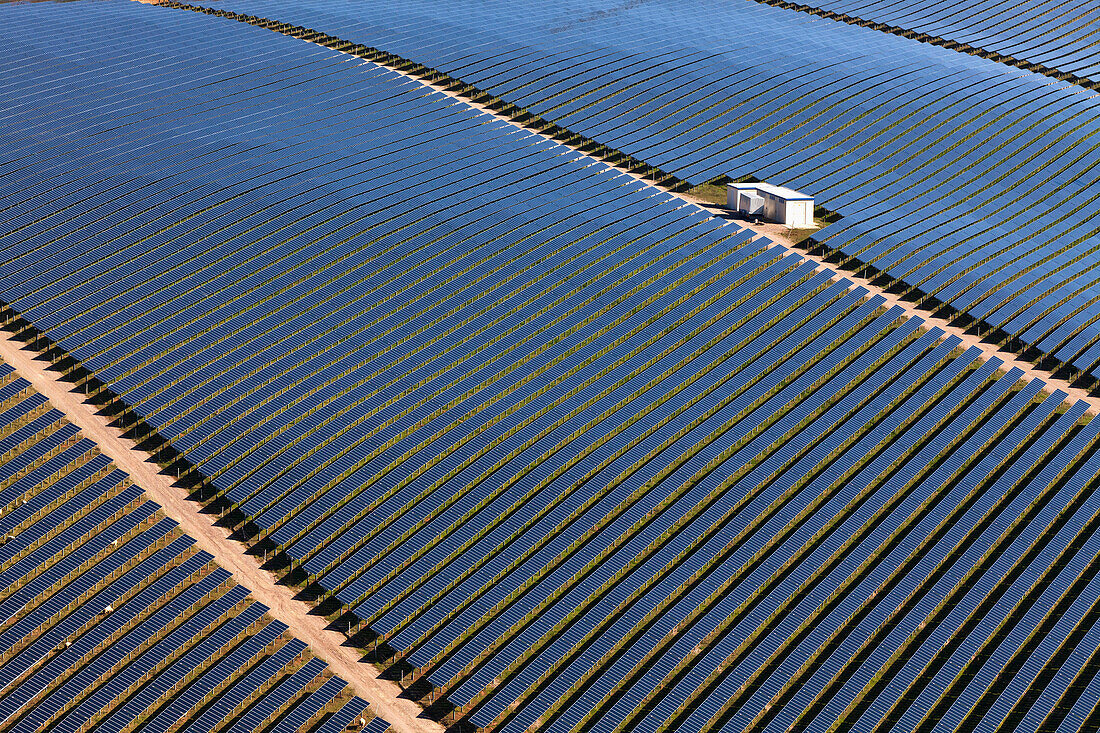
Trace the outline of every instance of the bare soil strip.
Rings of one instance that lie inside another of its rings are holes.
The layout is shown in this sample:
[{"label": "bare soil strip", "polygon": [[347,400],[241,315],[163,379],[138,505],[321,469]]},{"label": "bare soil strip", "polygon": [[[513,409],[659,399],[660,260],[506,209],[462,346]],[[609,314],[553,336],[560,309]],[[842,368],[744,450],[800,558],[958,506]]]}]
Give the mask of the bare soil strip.
[{"label": "bare soil strip", "polygon": [[346,646],[343,633],[325,628],[329,624],[323,616],[310,614],[307,603],[295,599],[293,587],[278,584],[274,574],[261,568],[258,558],[246,554],[247,546],[229,537],[230,528],[214,526],[218,516],[202,512],[200,503],[187,500],[187,491],[175,485],[173,478],[163,473],[150,454],[122,435],[122,430],[111,425],[111,418],[102,414],[55,371],[7,331],[0,330],[0,357],[13,367],[74,424],[141,487],[184,531],[195,539],[198,547],[213,555],[217,563],[233,574],[238,582],[250,590],[253,597],[270,608],[270,615],[281,621],[361,697],[368,702],[372,713],[387,720],[398,733],[443,733],[443,726],[421,715],[424,710],[416,701],[399,697],[403,689],[395,682],[381,678],[375,665],[360,661],[360,654],[354,647]]}]

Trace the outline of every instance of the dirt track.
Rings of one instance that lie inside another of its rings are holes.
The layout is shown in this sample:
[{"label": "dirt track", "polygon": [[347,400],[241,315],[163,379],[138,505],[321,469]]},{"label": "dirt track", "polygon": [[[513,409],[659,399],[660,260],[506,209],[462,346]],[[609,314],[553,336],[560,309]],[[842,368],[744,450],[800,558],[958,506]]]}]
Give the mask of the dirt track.
[{"label": "dirt track", "polygon": [[232,573],[237,581],[250,590],[253,597],[270,608],[270,615],[286,624],[295,636],[310,646],[314,654],[326,661],[331,669],[346,681],[359,696],[370,703],[370,711],[391,723],[394,730],[403,733],[440,733],[445,729],[430,719],[419,717],[423,708],[411,700],[398,697],[403,690],[394,682],[378,678],[379,672],[373,665],[359,661],[360,655],[353,647],[343,646],[344,636],[336,631],[326,630],[327,622],[322,616],[311,615],[306,603],[294,599],[291,587],[277,585],[273,574],[260,568],[256,558],[245,554],[246,546],[229,538],[229,529],[214,526],[216,515],[200,513],[201,505],[186,499],[185,491],[175,486],[172,478],[162,473],[148,453],[138,449],[134,442],[123,437],[121,430],[110,425],[110,419],[98,413],[82,394],[71,391],[71,384],[59,380],[59,373],[47,369],[47,363],[36,359],[37,353],[28,350],[7,331],[0,331],[0,357],[13,367],[90,438],[156,502],[197,542],[197,546],[212,554],[221,566]]}]

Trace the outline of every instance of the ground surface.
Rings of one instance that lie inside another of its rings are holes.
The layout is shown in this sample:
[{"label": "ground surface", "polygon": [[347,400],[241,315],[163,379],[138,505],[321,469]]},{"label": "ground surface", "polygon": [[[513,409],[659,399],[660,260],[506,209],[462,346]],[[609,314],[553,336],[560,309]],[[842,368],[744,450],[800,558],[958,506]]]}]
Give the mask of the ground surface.
[{"label": "ground surface", "polygon": [[6,331],[0,331],[0,358],[12,366],[73,423],[125,472],[188,534],[196,540],[197,546],[213,555],[217,563],[233,574],[236,581],[250,590],[253,597],[270,608],[270,615],[288,625],[294,635],[309,646],[314,654],[328,663],[330,669],[346,681],[358,696],[369,702],[371,712],[391,723],[394,730],[400,733],[442,733],[443,727],[430,719],[419,717],[423,710],[417,702],[399,696],[402,690],[397,683],[379,678],[379,671],[374,665],[360,661],[360,655],[354,647],[344,645],[345,635],[327,628],[325,617],[310,614],[307,604],[294,598],[294,589],[277,583],[274,574],[262,569],[256,557],[248,555],[243,544],[229,538],[230,528],[215,526],[217,515],[201,513],[202,505],[186,498],[188,492],[174,485],[174,480],[164,473],[147,452],[141,450],[91,404],[55,371]]}]

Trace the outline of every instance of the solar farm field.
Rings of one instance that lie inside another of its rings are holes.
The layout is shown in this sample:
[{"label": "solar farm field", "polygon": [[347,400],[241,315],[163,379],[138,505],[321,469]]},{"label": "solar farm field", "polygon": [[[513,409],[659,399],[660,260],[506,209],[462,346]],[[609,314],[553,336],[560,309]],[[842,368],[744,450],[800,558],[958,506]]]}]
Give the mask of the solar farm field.
[{"label": "solar farm field", "polygon": [[[1100,727],[1100,422],[1095,405],[1028,377],[1011,363],[828,268],[616,168],[372,61],[226,17],[120,0],[0,4],[0,297],[4,326],[62,353],[164,449],[169,471],[210,490],[255,544],[275,547],[322,606],[352,614],[425,706],[454,731],[1070,731]],[[846,218],[830,234],[895,257],[948,257],[971,295],[1000,281],[1035,328],[1086,355],[1094,346],[1092,223],[1054,215],[1079,204],[1091,216],[1091,92],[909,39],[747,2],[703,27],[674,3],[322,4],[233,0],[224,4],[409,54],[519,101],[660,148],[700,181],[751,163],[831,181]],[[367,708],[256,604],[10,368],[0,369],[0,579],[0,716],[0,730],[341,731]],[[963,181],[916,184],[974,147],[968,199],[951,212],[972,224],[1045,178],[1077,176],[1055,199],[1031,202],[1041,225],[1005,218],[966,239],[946,217],[930,230],[921,208]],[[925,158],[915,127],[951,140]],[[785,96],[796,68],[822,86]],[[889,138],[895,158],[869,155]],[[781,119],[801,137],[772,135]]]},{"label": "solar farm field", "polygon": [[1049,70],[1069,73],[1092,82],[1100,81],[1100,18],[1091,4],[1048,0],[1012,3],[995,0],[965,0],[961,2],[884,2],[880,0],[817,0],[800,6],[828,11],[855,19],[884,24],[898,30],[913,31],[945,41],[966,44],[980,51],[989,51],[1042,66]]},{"label": "solar farm field", "polygon": [[272,620],[256,601],[186,535],[86,437],[8,365],[0,361],[0,684],[0,729],[7,731],[187,731],[262,731],[274,724],[279,729],[335,733],[366,714],[367,703],[351,694],[343,680],[333,675],[283,623]]},{"label": "solar farm field", "polygon": [[[197,4],[297,25],[393,54],[449,75],[555,124],[691,183],[752,177],[807,192],[843,218],[814,237],[826,246],[905,284],[929,300],[979,320],[1019,349],[1030,349],[1095,378],[1100,354],[1100,257],[1096,246],[1100,225],[1100,205],[1094,192],[1100,170],[1100,118],[1096,92],[1003,64],[881,32],[743,0],[624,2],[605,0],[524,1],[404,0],[382,3],[315,0],[212,0]],[[1025,32],[1037,4],[1025,3],[1017,32]]]}]

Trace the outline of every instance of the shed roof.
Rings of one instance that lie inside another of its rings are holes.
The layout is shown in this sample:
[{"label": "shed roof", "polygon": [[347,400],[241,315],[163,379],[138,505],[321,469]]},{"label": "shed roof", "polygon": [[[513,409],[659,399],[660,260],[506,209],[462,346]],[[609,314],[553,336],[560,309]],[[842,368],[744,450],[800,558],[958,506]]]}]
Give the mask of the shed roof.
[{"label": "shed roof", "polygon": [[763,182],[756,183],[733,183],[729,185],[737,190],[743,191],[753,189],[760,191],[769,193],[775,196],[789,201],[796,200],[804,200],[813,201],[813,196],[801,193],[792,189]]}]

